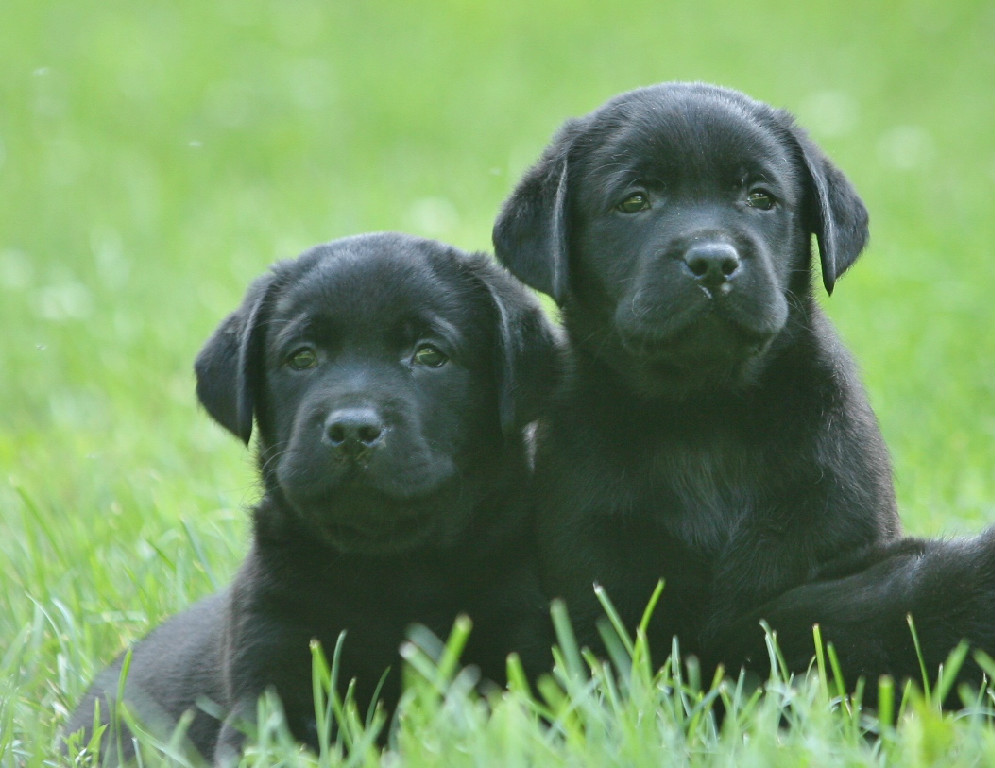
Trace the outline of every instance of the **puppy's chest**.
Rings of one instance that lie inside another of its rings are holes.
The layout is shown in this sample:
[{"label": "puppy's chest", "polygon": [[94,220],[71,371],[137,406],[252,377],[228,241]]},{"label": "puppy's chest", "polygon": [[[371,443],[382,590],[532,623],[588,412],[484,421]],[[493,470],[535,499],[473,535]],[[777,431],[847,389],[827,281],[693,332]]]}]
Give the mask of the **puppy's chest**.
[{"label": "puppy's chest", "polygon": [[455,615],[462,609],[461,594],[457,586],[435,574],[425,574],[421,569],[413,568],[385,575],[369,573],[354,575],[339,572],[316,581],[312,586],[314,598],[306,602],[304,621],[318,633],[335,637],[344,629],[354,636],[354,642],[378,644],[383,638],[394,651],[407,627],[414,623],[425,624],[435,633],[447,632]]},{"label": "puppy's chest", "polygon": [[730,537],[747,517],[755,513],[760,504],[764,470],[758,454],[731,441],[716,439],[708,446],[665,441],[643,455],[644,498],[650,502],[650,512],[670,533],[690,546],[710,552],[721,550]]}]

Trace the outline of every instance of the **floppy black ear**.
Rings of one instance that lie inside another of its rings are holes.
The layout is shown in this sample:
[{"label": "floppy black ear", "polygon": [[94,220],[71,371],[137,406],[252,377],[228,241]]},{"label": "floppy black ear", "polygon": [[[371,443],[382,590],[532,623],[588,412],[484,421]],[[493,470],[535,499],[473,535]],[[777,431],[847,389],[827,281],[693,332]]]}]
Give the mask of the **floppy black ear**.
[{"label": "floppy black ear", "polygon": [[565,342],[559,331],[546,315],[537,301],[497,265],[491,263],[485,274],[479,275],[495,306],[498,323],[495,363],[499,388],[499,411],[502,430],[506,436],[513,435],[525,425],[537,419],[543,410],[543,404],[557,384],[561,371],[561,357]]},{"label": "floppy black ear", "polygon": [[835,282],[856,260],[866,245],[869,237],[868,214],[864,204],[847,178],[802,131],[796,128],[795,134],[803,153],[804,161],[810,177],[813,204],[809,214],[809,228],[816,236],[819,249],[824,283],[827,293],[832,294]]},{"label": "floppy black ear", "polygon": [[553,297],[557,304],[563,304],[569,286],[567,218],[568,160],[573,124],[572,120],[562,128],[535,165],[528,170],[504,204],[493,228],[492,238],[497,257],[511,272],[528,285]]},{"label": "floppy black ear", "polygon": [[247,444],[251,436],[254,406],[262,352],[261,345],[263,308],[275,279],[275,274],[270,273],[252,282],[240,308],[224,319],[199,352],[195,364],[197,398],[212,418]]}]

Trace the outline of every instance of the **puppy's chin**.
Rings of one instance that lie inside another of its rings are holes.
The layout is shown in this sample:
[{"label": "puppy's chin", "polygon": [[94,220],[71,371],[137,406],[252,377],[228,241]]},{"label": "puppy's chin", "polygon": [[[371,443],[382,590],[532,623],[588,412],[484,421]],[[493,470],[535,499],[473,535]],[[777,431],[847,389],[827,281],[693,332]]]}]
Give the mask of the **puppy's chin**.
[{"label": "puppy's chin", "polygon": [[345,522],[323,521],[319,523],[323,536],[332,547],[341,553],[371,556],[397,554],[425,547],[433,541],[436,531],[435,519],[429,517],[417,516],[410,518],[375,519],[358,525],[355,521]]},{"label": "puppy's chin", "polygon": [[752,385],[761,368],[764,356],[777,334],[750,329],[711,314],[684,325],[680,330],[664,336],[656,335],[644,329],[615,329],[621,354],[613,365],[639,393],[649,397],[663,397],[680,400],[701,393],[711,394],[724,390],[736,390]]},{"label": "puppy's chin", "polygon": [[321,493],[312,488],[304,493],[295,493],[293,488],[283,488],[284,495],[295,511],[332,548],[344,554],[383,555],[404,552],[432,544],[440,538],[443,520],[439,519],[437,511],[453,505],[444,489],[416,498],[411,497],[401,500],[372,489],[359,487],[331,487]]}]

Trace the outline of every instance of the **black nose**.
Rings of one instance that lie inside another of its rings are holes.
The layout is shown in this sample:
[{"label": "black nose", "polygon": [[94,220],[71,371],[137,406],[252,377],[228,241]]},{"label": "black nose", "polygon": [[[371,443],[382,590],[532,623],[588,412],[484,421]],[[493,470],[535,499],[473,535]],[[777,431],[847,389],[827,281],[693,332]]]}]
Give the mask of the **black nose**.
[{"label": "black nose", "polygon": [[385,425],[379,413],[372,407],[339,408],[332,412],[325,423],[325,438],[336,452],[344,456],[357,456],[377,447],[384,441]]},{"label": "black nose", "polygon": [[736,249],[730,244],[718,242],[706,242],[693,245],[685,252],[684,260],[695,280],[706,286],[714,287],[731,280],[739,270],[741,262]]}]

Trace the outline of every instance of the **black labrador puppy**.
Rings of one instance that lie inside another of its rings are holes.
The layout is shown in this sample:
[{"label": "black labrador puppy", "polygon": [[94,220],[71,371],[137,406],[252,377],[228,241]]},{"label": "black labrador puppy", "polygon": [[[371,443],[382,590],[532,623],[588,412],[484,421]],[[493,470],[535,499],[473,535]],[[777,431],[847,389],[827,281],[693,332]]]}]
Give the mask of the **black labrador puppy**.
[{"label": "black labrador puppy", "polygon": [[[831,618],[843,595],[819,612],[750,613],[790,589],[822,577],[854,572],[902,550],[889,457],[851,359],[812,294],[811,239],[815,235],[826,291],[857,259],[868,239],[868,215],[850,182],[794,123],[790,115],[730,90],[702,84],[668,83],[624,93],[584,117],[567,121],[503,206],[493,232],[497,255],[522,280],[557,300],[572,346],[571,369],[539,431],[536,485],[540,500],[540,566],[548,595],[565,597],[582,640],[595,644],[600,613],[591,585],[600,582],[630,627],[635,624],[659,578],[666,584],[652,623],[659,648],[669,649],[671,636],[678,635],[684,651],[708,656],[727,639],[731,627],[758,638],[760,616],[782,619],[791,628],[811,635],[810,621]],[[936,640],[944,654],[960,639],[961,624]],[[887,592],[862,576],[874,602]],[[886,631],[909,633],[904,623]],[[992,583],[979,588],[991,599]],[[991,541],[978,551],[992,555]],[[957,586],[941,578],[940,589]]]},{"label": "black labrador puppy", "polygon": [[[196,712],[187,737],[200,753],[222,764],[238,756],[263,690],[276,689],[294,736],[316,748],[309,642],[317,638],[329,654],[345,629],[340,680],[355,678],[357,701],[363,708],[390,667],[381,695],[389,705],[399,698],[399,649],[408,626],[418,622],[445,638],[458,614],[467,613],[474,625],[464,659],[490,680],[503,681],[506,655],[517,650],[527,668],[546,663],[550,643],[545,603],[538,589],[530,508],[526,492],[529,458],[522,427],[535,418],[542,394],[555,374],[558,339],[533,297],[489,257],[400,234],[382,233],[336,240],[278,265],[251,285],[241,307],[224,320],[196,358],[197,393],[213,419],[247,443],[255,420],[264,497],[254,509],[252,547],[231,586],[166,622],[133,648],[125,699],[148,726],[169,734],[185,710]],[[68,732],[92,725],[95,700],[107,714],[121,668],[121,658],[99,677],[70,722]],[[196,705],[202,699],[213,702],[223,722]]]}]

